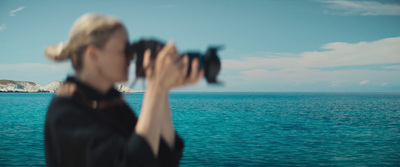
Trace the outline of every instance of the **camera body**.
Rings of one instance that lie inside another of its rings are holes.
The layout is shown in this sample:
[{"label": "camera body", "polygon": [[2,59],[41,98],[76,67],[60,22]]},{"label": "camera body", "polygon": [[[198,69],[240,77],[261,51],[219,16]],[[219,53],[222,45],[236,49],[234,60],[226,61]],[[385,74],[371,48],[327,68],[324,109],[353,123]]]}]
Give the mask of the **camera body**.
[{"label": "camera body", "polygon": [[[194,58],[198,58],[200,63],[199,68],[204,70],[204,76],[209,84],[218,84],[217,77],[221,67],[221,63],[219,58],[217,54],[219,47],[209,47],[205,53],[195,52],[189,52],[183,54],[180,56],[187,55],[189,59],[189,65],[187,75],[189,75],[191,71],[191,63]],[[143,64],[144,53],[147,49],[151,49],[151,59],[154,60],[158,54],[158,53],[165,45],[164,43],[157,40],[149,39],[151,40],[145,40],[143,39],[139,41],[134,43],[129,48],[129,53],[136,55],[136,77],[140,78],[145,78],[145,70]]]}]

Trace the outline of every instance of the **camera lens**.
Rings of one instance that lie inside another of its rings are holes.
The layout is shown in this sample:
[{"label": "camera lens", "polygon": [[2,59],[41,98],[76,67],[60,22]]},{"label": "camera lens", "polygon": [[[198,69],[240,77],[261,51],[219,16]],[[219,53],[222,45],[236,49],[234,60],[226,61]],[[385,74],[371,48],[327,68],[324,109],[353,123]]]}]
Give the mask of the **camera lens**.
[{"label": "camera lens", "polygon": [[205,77],[208,83],[211,83],[216,84],[217,82],[217,76],[220,70],[221,66],[220,60],[218,57],[217,52],[218,48],[214,47],[210,47],[212,48],[209,48],[203,58],[204,67],[205,71]]},{"label": "camera lens", "polygon": [[204,55],[198,52],[191,52],[183,54],[181,55],[187,55],[189,59],[189,65],[188,69],[187,76],[189,76],[191,71],[191,63],[195,57],[199,59],[199,67],[200,69],[204,69],[205,74],[204,76],[209,84],[216,84],[217,82],[217,78],[216,78],[220,70],[221,64],[217,54],[218,47],[210,47]]},{"label": "camera lens", "polygon": [[[220,60],[217,54],[219,47],[209,47],[205,54],[198,52],[188,52],[180,56],[187,55],[189,59],[189,65],[187,73],[188,77],[190,74],[192,69],[191,65],[194,58],[199,58],[199,68],[204,69],[206,81],[210,84],[218,84],[217,77],[220,70],[221,66]],[[165,44],[156,40],[140,40],[140,41],[132,44],[131,48],[132,52],[136,55],[136,77],[145,77],[145,71],[143,65],[143,61],[144,53],[146,49],[151,49],[151,59],[155,59],[159,51],[163,48]]]}]

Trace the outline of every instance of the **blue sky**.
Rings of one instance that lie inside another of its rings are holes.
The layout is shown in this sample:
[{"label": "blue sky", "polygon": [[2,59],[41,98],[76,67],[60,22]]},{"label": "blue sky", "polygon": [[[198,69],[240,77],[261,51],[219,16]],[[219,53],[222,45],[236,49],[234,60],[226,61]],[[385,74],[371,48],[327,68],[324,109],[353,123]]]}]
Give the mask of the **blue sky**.
[{"label": "blue sky", "polygon": [[[175,1],[129,1],[125,0],[113,1],[46,1],[24,0],[16,1],[0,1],[0,79],[33,81],[44,86],[55,80],[62,80],[73,71],[69,62],[61,63],[53,63],[45,58],[43,52],[47,45],[66,41],[73,22],[83,14],[91,12],[112,15],[123,21],[128,29],[131,42],[144,37],[156,37],[165,41],[174,40],[182,52],[190,50],[205,51],[209,45],[222,45],[226,48],[221,51],[222,69],[219,79],[226,84],[222,87],[208,87],[204,80],[199,85],[176,90],[180,91],[251,91],[274,92],[278,91],[345,92],[372,91],[400,91],[400,1],[395,0],[373,1],[325,0],[205,0]],[[135,76],[132,67],[130,81]],[[140,84],[134,88],[141,89]]]}]

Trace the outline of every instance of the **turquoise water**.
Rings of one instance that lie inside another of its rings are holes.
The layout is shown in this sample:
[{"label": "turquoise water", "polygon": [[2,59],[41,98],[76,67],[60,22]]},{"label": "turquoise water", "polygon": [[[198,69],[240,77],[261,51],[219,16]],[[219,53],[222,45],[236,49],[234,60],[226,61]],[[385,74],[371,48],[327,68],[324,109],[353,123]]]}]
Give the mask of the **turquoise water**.
[{"label": "turquoise water", "polygon": [[[181,162],[181,166],[400,166],[400,93],[171,93],[170,99],[175,127],[185,141],[185,147],[184,156]],[[36,94],[6,94],[0,94],[0,166],[45,166],[43,146],[43,125],[46,109],[53,94],[40,93]],[[127,101],[136,112],[140,111],[143,93],[126,95]]]}]

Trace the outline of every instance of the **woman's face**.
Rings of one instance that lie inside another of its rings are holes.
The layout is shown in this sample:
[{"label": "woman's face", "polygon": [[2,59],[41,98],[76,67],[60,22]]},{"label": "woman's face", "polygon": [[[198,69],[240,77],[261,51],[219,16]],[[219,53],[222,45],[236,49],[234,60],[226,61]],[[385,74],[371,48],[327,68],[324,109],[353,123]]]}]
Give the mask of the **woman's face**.
[{"label": "woman's face", "polygon": [[125,52],[126,43],[128,40],[128,38],[126,30],[123,27],[112,34],[109,40],[108,40],[103,48],[99,49],[99,66],[100,74],[106,79],[113,83],[118,82],[123,82],[128,80],[129,67],[131,59],[126,57]]}]

